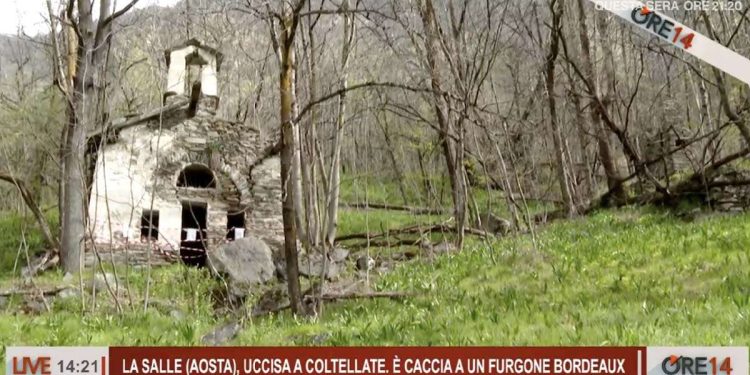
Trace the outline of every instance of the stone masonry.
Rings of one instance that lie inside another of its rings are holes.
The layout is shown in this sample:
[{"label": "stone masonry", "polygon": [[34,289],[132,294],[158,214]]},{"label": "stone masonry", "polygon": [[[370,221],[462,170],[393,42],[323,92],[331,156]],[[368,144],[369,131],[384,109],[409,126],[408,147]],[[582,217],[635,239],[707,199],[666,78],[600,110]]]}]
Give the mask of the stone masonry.
[{"label": "stone masonry", "polygon": [[[193,40],[167,51],[169,70],[164,111],[158,115],[111,130],[98,152],[89,203],[90,248],[97,250],[103,258],[109,259],[111,249],[116,258],[136,263],[148,261],[155,263],[171,262],[200,254],[184,250],[197,247],[190,244],[190,232],[197,233],[198,249],[208,251],[222,243],[233,240],[230,236],[255,236],[266,242],[276,252],[283,242],[281,211],[280,165],[278,157],[268,157],[262,152],[275,141],[261,139],[259,131],[251,126],[220,119],[215,114],[219,102],[216,85],[221,59],[220,53]],[[196,65],[201,72],[195,77],[188,77],[191,65]],[[94,258],[88,255],[86,261],[91,262]]]}]

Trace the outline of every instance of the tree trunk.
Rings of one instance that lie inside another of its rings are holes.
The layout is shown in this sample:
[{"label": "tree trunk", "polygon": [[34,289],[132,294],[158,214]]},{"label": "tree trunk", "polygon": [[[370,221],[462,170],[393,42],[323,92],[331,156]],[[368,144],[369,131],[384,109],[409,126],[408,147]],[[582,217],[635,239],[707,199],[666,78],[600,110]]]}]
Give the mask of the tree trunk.
[{"label": "tree trunk", "polygon": [[[294,148],[291,178],[290,185],[294,197],[295,219],[298,237],[302,242],[306,249],[310,249],[311,242],[310,235],[306,229],[305,209],[302,188],[302,182],[303,174],[302,169],[301,138],[299,125],[293,121],[294,133],[293,131],[294,141]],[[291,111],[292,119],[296,119],[298,115],[297,86],[296,79],[297,75],[296,56],[292,56],[292,73],[290,76],[290,89],[292,97],[292,104]]]},{"label": "tree trunk", "polygon": [[[600,157],[607,181],[608,188],[612,191],[612,197],[615,204],[624,202],[627,198],[627,193],[621,181],[621,177],[614,159],[608,133],[597,111],[590,109],[591,121],[595,130],[599,159]],[[579,38],[584,72],[592,82],[596,82],[596,71],[594,67],[591,52],[591,44],[588,35],[588,30],[586,14],[583,2],[585,0],[577,0],[579,19]],[[598,97],[598,89],[594,83],[594,97]],[[597,108],[593,103],[592,107]]]},{"label": "tree trunk", "polygon": [[[65,272],[74,273],[81,270],[84,245],[85,223],[85,216],[86,212],[84,179],[86,134],[85,126],[78,121],[78,117],[73,113],[74,122],[68,125],[68,137],[66,141],[64,158],[63,201],[65,211],[61,223],[62,234],[61,239],[61,264]],[[84,98],[77,98],[76,109],[68,109],[77,113],[83,113],[82,102]]]},{"label": "tree trunk", "polygon": [[112,22],[136,4],[138,0],[132,0],[114,13],[111,0],[98,0],[99,10],[96,24],[92,13],[93,5],[91,0],[75,0],[77,4],[77,22],[71,22],[72,26],[66,28],[69,50],[65,82],[65,92],[67,101],[65,130],[61,150],[62,169],[60,185],[61,243],[61,263],[65,272],[77,272],[81,270],[85,239],[85,230],[87,215],[87,201],[86,172],[88,168],[86,159],[87,134],[104,116],[99,101],[103,96],[105,88],[104,72],[105,58],[109,50],[108,46],[112,37]]},{"label": "tree trunk", "polygon": [[563,13],[563,8],[561,0],[550,0],[550,9],[552,12],[552,20],[549,51],[545,65],[545,79],[550,119],[550,123],[555,151],[555,155],[557,166],[557,176],[561,191],[562,199],[565,211],[569,217],[576,215],[576,209],[571,190],[566,163],[565,152],[560,125],[557,118],[557,114],[555,92],[555,77],[556,61],[559,54],[560,42],[562,26],[561,21]]},{"label": "tree trunk", "polygon": [[[607,178],[607,186],[612,192],[613,203],[617,204],[625,202],[627,198],[627,193],[624,186],[620,182],[621,178],[612,153],[612,147],[609,141],[609,135],[596,110],[590,110],[591,119],[596,137],[597,150],[604,169],[604,173]],[[578,0],[578,33],[581,46],[581,57],[583,64],[583,71],[594,84],[594,98],[599,96],[598,89],[596,85],[596,72],[591,54],[591,43],[588,32],[588,25],[583,0]]]},{"label": "tree trunk", "polygon": [[377,124],[382,130],[383,134],[387,153],[396,178],[398,182],[399,191],[404,205],[408,205],[408,197],[406,191],[404,174],[396,156],[395,148],[389,128],[388,115],[386,112],[384,120],[381,121],[379,116],[375,116],[375,120]]},{"label": "tree trunk", "polygon": [[[587,130],[587,122],[582,109],[581,99],[573,80],[571,79],[571,87],[572,91],[569,95],[573,112],[575,117],[577,135],[579,146],[579,153],[578,157],[580,166],[573,168],[575,174],[583,173],[584,178],[581,184],[578,184],[577,201],[581,206],[585,206],[593,197],[596,185],[594,179],[594,174],[592,170],[588,152],[588,140],[586,134]],[[567,75],[572,78],[572,74]]]},{"label": "tree trunk", "polygon": [[336,127],[333,144],[333,153],[329,178],[329,191],[326,199],[328,204],[327,211],[327,219],[325,241],[328,248],[332,249],[335,241],[338,221],[338,211],[340,190],[341,156],[341,151],[344,125],[346,113],[346,92],[348,88],[348,71],[353,39],[355,32],[353,22],[353,16],[348,12],[349,0],[344,0],[341,6],[341,8],[344,13],[344,39],[342,50],[339,85],[341,93],[338,100],[338,114]]},{"label": "tree trunk", "polygon": [[[463,161],[456,158],[457,152],[456,147],[461,147],[452,140],[453,128],[448,116],[447,105],[443,97],[442,80],[437,61],[438,52],[440,48],[439,33],[435,18],[434,8],[432,0],[425,0],[420,3],[420,13],[426,38],[425,43],[425,51],[428,71],[430,75],[434,109],[439,128],[439,138],[446,164],[451,186],[452,198],[454,209],[454,219],[456,223],[457,233],[456,245],[460,249],[463,244],[466,221],[467,199],[464,168]],[[463,151],[458,150],[460,157]]]},{"label": "tree trunk", "polygon": [[[711,67],[712,71],[717,82],[717,87],[719,92],[721,107],[731,122],[736,126],[745,142],[746,146],[750,147],[750,128],[745,121],[731,106],[728,92],[724,78],[721,71],[714,67]],[[715,34],[712,23],[708,14],[702,10],[701,15],[710,37],[715,40],[718,40]]]},{"label": "tree trunk", "polygon": [[[318,177],[316,171],[318,156],[316,152],[318,112],[317,106],[311,109],[309,123],[301,131],[301,141],[300,145],[301,151],[302,183],[303,189],[305,216],[305,222],[308,235],[312,247],[320,246],[320,235],[319,222],[320,212],[318,202]],[[308,82],[309,102],[316,101],[317,89],[317,79],[315,51],[316,47],[312,21],[308,19],[306,58],[308,71]],[[308,2],[308,11],[311,11],[311,4]]]},{"label": "tree trunk", "polygon": [[64,209],[61,222],[61,264],[65,272],[75,273],[81,271],[84,246],[86,213],[85,190],[85,157],[87,126],[92,125],[87,121],[93,118],[94,109],[90,107],[95,72],[98,63],[95,37],[96,33],[93,22],[92,5],[89,0],[78,0],[78,40],[75,68],[69,70],[76,73],[74,77],[68,77],[73,81],[68,93],[67,118],[68,122],[63,149],[63,175],[61,186],[63,190],[62,201]]},{"label": "tree trunk", "polygon": [[294,121],[293,109],[295,105],[295,97],[293,81],[295,74],[295,55],[293,43],[293,34],[296,23],[290,10],[285,9],[283,18],[281,43],[279,92],[280,96],[281,142],[281,173],[282,197],[282,210],[284,234],[284,249],[286,264],[288,290],[292,312],[297,314],[302,312],[301,295],[299,280],[297,241],[297,224],[295,208],[294,179],[294,160],[297,147],[296,138],[297,127]]}]

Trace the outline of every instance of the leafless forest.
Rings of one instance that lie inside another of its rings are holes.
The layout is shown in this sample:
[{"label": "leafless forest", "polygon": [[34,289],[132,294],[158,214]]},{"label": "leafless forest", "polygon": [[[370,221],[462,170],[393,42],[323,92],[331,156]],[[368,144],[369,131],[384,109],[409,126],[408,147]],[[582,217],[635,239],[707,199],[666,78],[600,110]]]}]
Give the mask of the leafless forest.
[{"label": "leafless forest", "polygon": [[[42,263],[58,258],[64,270],[78,272],[86,241],[87,176],[93,134],[104,132],[116,119],[136,117],[162,106],[166,72],[164,49],[193,37],[224,52],[224,62],[219,75],[221,117],[256,127],[270,141],[267,156],[280,155],[285,248],[290,296],[300,296],[296,262],[298,247],[326,252],[335,247],[340,205],[366,205],[366,194],[357,203],[339,200],[341,179],[368,176],[370,183],[386,181],[397,186],[401,198],[387,204],[406,210],[444,210],[453,216],[447,224],[459,249],[467,235],[481,233],[483,214],[497,205],[507,206],[508,231],[532,232],[537,223],[552,219],[584,215],[596,208],[649,203],[677,206],[683,199],[696,199],[707,205],[718,205],[713,192],[748,184],[732,167],[743,164],[750,142],[748,89],[742,83],[634,29],[582,0],[184,0],[173,7],[134,7],[101,0],[93,8],[90,0],[46,0],[50,33],[1,37],[0,42],[0,171],[1,209],[23,212],[34,217],[50,250]],[[675,12],[671,15],[745,56],[750,55],[750,22],[744,12]],[[499,201],[477,200],[476,191],[503,192]],[[51,212],[59,212],[60,230],[47,222]],[[292,298],[292,310],[303,310],[300,297]]]}]

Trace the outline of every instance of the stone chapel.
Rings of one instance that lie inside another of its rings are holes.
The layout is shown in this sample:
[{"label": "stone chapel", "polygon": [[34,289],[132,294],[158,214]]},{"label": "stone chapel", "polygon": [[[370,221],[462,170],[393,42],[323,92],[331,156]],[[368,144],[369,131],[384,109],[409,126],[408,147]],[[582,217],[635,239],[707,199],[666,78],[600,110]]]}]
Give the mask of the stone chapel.
[{"label": "stone chapel", "polygon": [[[207,252],[227,242],[250,235],[265,241],[274,250],[279,250],[283,240],[279,159],[267,152],[274,143],[274,139],[263,139],[258,129],[246,124],[226,120],[216,116],[220,101],[218,82],[223,55],[218,51],[192,39],[165,52],[168,70],[163,106],[139,116],[117,120],[99,133],[97,155],[91,166],[89,217],[90,246],[99,251],[103,259],[107,259],[109,246],[115,247],[117,256],[133,263],[145,262],[149,258],[153,263],[181,261],[195,265],[204,265]],[[88,250],[87,261],[93,260]]]}]

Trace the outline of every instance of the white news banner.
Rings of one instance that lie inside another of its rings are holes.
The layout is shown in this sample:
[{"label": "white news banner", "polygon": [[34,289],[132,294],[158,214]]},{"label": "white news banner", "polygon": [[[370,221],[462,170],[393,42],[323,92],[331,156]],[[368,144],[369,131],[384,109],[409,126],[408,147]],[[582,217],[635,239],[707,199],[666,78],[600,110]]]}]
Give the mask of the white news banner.
[{"label": "white news banner", "polygon": [[646,31],[698,58],[750,85],[750,60],[675,20],[646,7],[641,1],[633,0],[588,0],[596,5],[598,9],[605,9],[641,29]]}]

